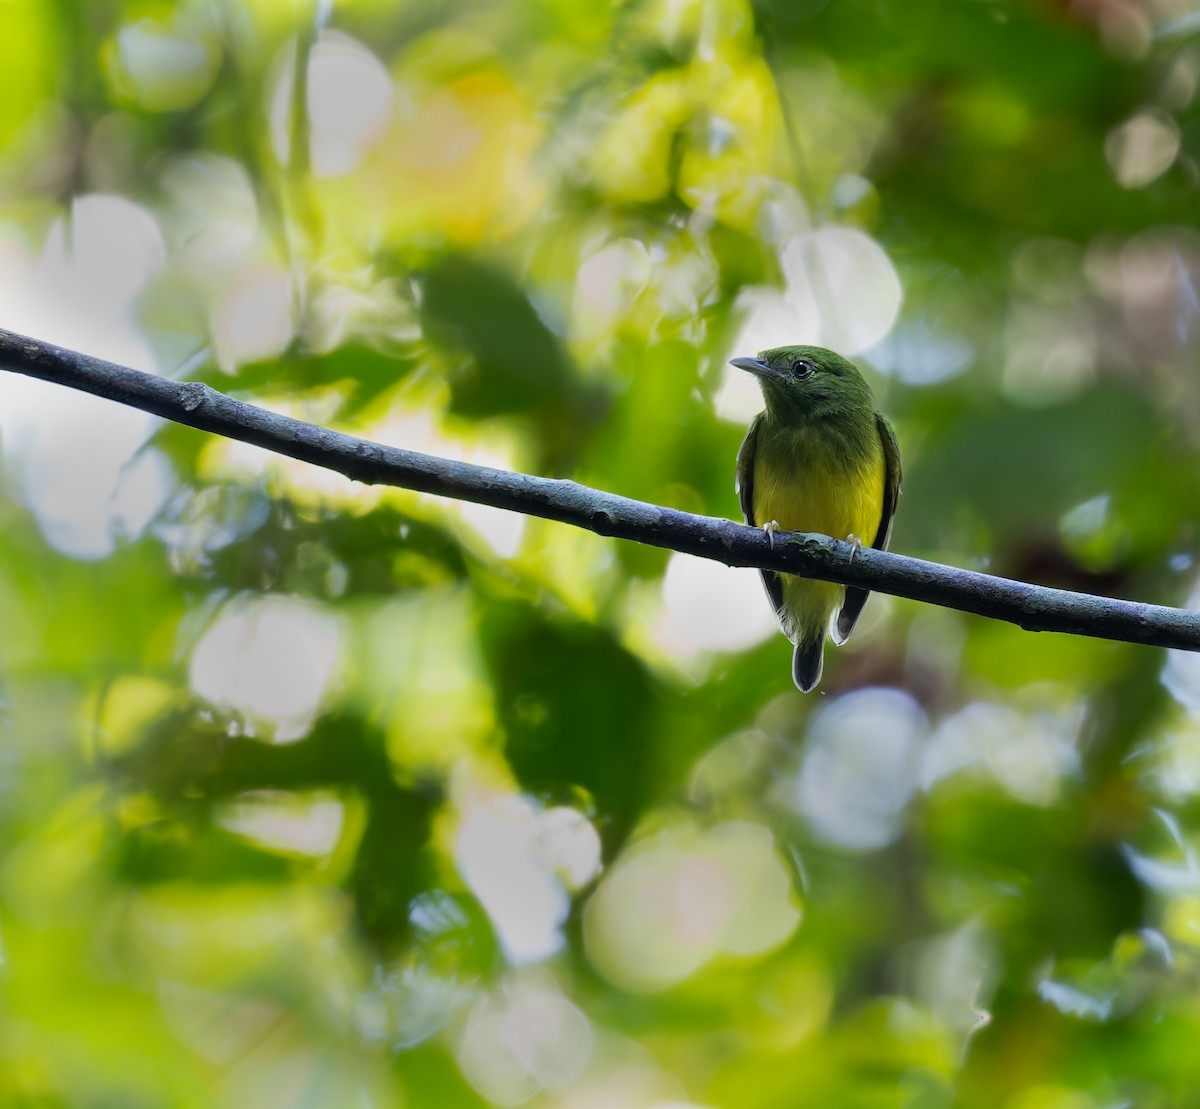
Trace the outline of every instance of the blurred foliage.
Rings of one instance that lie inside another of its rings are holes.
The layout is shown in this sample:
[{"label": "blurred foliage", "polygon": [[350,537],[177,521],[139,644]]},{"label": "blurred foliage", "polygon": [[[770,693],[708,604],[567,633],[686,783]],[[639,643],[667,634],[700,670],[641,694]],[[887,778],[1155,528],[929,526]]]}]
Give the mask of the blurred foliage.
[{"label": "blurred foliage", "polygon": [[[0,390],[0,1105],[107,1106],[945,1107],[1048,1109],[1193,1105],[1200,1087],[1200,662],[1190,657],[1019,629],[875,596],[851,645],[828,653],[823,690],[801,697],[754,575],[545,523],[343,479],[7,374]],[[578,481],[690,511],[734,517],[733,456],[759,398],[725,361],[785,341],[821,341],[857,358],[897,428],[907,468],[894,549],[1050,584],[1171,604],[1195,603],[1200,511],[1200,9],[1193,0],[435,0],[97,0],[10,0],[0,6],[0,325],[171,376],[197,378],[266,406],[413,450]]]}]

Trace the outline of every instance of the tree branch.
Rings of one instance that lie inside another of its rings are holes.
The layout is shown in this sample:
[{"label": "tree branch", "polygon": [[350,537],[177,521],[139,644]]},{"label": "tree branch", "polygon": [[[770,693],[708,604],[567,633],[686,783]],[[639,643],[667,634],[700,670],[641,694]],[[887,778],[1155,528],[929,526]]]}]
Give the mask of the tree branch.
[{"label": "tree branch", "polygon": [[777,534],[772,545],[763,531],[727,520],[700,516],[607,493],[566,480],[554,480],[438,458],[363,440],[240,402],[201,383],[180,383],[131,369],[0,329],[0,368],[98,395],[200,430],[247,442],[268,450],[338,472],[354,481],[395,486],[489,505],[574,525],[594,532],[713,559],[731,566],[764,568],[856,586],[1010,622],[1032,631],[1053,631],[1193,651],[1200,650],[1200,613],[1043,587],[867,548],[856,552],[845,541],[808,533]]}]

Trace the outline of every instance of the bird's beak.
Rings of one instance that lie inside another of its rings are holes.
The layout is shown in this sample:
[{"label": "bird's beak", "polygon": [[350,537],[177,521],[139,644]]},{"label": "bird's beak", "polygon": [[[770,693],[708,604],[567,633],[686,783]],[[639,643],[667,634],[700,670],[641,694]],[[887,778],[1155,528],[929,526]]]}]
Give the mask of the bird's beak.
[{"label": "bird's beak", "polygon": [[770,366],[758,359],[743,357],[731,359],[730,364],[738,368],[749,372],[761,377],[773,376],[775,372]]}]

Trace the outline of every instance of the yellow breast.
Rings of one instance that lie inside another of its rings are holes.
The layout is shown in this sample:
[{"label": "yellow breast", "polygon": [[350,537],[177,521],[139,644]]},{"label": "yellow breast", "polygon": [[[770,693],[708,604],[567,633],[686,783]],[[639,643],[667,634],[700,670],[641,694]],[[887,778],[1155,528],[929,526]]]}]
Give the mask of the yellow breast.
[{"label": "yellow breast", "polygon": [[[834,455],[831,445],[815,435],[791,444],[785,456],[760,449],[755,458],[753,481],[755,522],[760,526],[774,519],[784,531],[814,531],[842,539],[854,534],[866,547],[873,543],[881,523],[884,503],[885,461],[881,445],[857,466],[847,466],[844,458]],[[845,592],[842,586],[784,574],[782,578],[784,604],[795,628],[785,630],[793,640],[799,635],[808,638],[825,632],[833,613],[840,607]]]}]

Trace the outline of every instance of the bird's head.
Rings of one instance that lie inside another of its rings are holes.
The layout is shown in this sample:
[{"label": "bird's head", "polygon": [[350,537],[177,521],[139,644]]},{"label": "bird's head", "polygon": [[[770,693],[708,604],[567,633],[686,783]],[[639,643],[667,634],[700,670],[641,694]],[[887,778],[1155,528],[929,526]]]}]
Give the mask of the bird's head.
[{"label": "bird's head", "polygon": [[799,417],[834,413],[843,408],[870,403],[870,389],[858,369],[845,358],[825,348],[803,345],[789,345],[761,351],[755,358],[733,358],[731,364],[756,375],[759,379],[768,412],[784,419],[793,414]]}]

